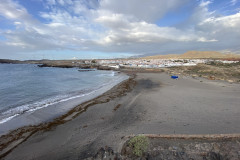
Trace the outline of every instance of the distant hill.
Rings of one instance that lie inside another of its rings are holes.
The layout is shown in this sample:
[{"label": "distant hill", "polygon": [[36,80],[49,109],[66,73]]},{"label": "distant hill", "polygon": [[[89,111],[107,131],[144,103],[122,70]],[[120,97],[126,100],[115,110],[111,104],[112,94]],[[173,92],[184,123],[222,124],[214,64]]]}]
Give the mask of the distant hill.
[{"label": "distant hill", "polygon": [[230,59],[235,58],[239,59],[240,57],[240,55],[238,54],[231,54],[233,53],[228,54],[224,54],[219,52],[213,51],[189,51],[183,54],[176,54],[160,55],[144,57],[141,59],[205,59],[209,58],[218,59]]}]

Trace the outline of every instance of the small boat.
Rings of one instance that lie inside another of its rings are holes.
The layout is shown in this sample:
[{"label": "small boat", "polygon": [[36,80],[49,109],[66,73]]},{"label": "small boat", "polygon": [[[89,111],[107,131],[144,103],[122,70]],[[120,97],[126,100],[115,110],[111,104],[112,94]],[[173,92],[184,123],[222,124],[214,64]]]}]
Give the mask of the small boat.
[{"label": "small boat", "polygon": [[170,77],[173,79],[178,79],[180,77],[173,75]]}]

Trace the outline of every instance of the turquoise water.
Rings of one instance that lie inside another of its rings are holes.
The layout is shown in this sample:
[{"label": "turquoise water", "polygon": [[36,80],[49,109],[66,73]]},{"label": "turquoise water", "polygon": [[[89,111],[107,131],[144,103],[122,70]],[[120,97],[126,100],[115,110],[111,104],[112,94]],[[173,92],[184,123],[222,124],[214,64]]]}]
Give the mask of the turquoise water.
[{"label": "turquoise water", "polygon": [[120,80],[123,76],[112,71],[99,71],[99,70],[84,72],[79,72],[77,68],[50,68],[52,67],[41,68],[36,65],[28,64],[0,64],[0,76],[1,74],[0,83],[0,123],[4,123],[14,117],[27,112],[31,112],[48,106],[54,104],[71,99],[76,97],[80,97],[91,94],[94,91],[103,88],[109,84]]}]

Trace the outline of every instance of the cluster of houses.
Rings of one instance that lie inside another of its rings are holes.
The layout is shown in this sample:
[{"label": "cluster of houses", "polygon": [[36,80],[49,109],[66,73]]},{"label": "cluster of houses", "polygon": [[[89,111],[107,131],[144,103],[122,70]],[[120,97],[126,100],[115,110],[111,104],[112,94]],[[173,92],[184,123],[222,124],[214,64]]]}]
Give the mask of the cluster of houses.
[{"label": "cluster of houses", "polygon": [[100,65],[105,66],[107,66],[115,68],[123,67],[132,68],[159,68],[177,66],[193,66],[198,64],[199,63],[206,63],[206,60],[202,59],[117,59],[115,60],[99,60],[97,61]]},{"label": "cluster of houses", "polygon": [[118,68],[122,67],[129,68],[160,68],[178,66],[192,66],[196,65],[200,63],[206,63],[213,62],[229,63],[227,64],[239,62],[240,61],[233,61],[221,60],[201,59],[103,59],[99,60],[82,60],[77,62],[73,62],[73,63],[86,64],[95,64],[103,66],[105,66],[118,69]]}]

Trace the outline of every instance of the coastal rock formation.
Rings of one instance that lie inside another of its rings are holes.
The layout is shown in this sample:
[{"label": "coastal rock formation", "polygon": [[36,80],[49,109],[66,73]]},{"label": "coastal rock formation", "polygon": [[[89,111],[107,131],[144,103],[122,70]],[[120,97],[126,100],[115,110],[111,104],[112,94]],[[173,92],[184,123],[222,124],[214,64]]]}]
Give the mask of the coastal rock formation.
[{"label": "coastal rock formation", "polygon": [[23,61],[15,60],[4,59],[0,59],[0,63],[5,63],[10,64],[14,63],[12,64],[16,64],[25,63]]},{"label": "coastal rock formation", "polygon": [[94,68],[90,65],[79,65],[65,64],[50,63],[46,63],[38,65],[38,67],[52,67],[67,68],[72,68],[77,67],[83,69],[89,69]]},{"label": "coastal rock formation", "polygon": [[98,66],[97,69],[100,70],[113,70],[113,68],[106,66]]}]

